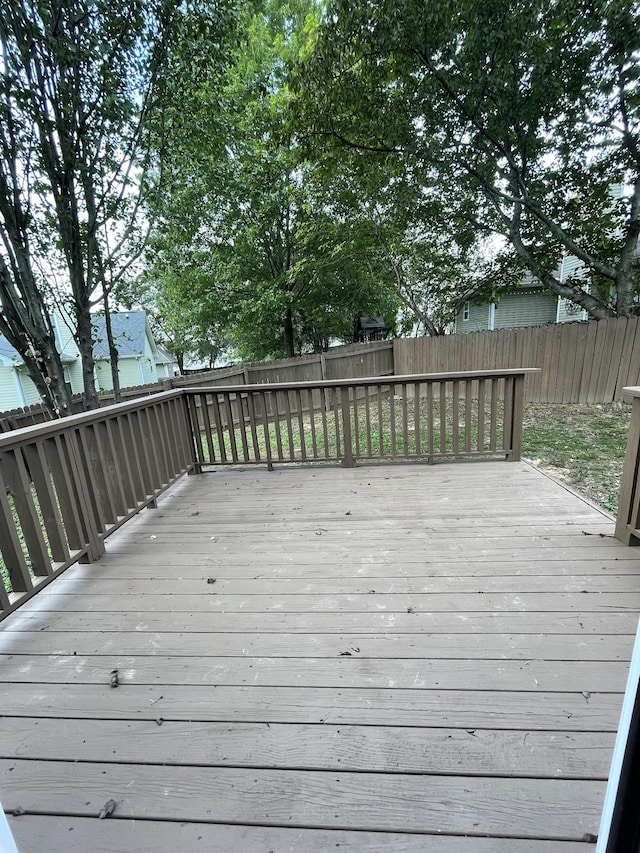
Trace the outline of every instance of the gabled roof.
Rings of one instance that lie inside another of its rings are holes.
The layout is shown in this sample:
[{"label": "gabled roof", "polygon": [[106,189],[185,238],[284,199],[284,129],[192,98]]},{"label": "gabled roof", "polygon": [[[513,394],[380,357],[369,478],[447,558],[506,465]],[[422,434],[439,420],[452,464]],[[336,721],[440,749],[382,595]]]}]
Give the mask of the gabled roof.
[{"label": "gabled roof", "polygon": [[[147,317],[144,311],[115,312],[110,315],[114,342],[121,358],[140,357],[145,354],[145,341],[147,333],[155,352],[155,345],[149,329]],[[95,359],[109,359],[109,351],[104,316],[99,315],[92,318],[94,342],[93,354]]]}]

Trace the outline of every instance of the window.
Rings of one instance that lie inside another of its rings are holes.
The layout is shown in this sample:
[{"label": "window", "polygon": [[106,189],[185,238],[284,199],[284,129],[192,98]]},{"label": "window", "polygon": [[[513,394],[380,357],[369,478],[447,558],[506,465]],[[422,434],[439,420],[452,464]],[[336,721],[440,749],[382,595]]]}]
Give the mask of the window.
[{"label": "window", "polygon": [[462,310],[462,317],[463,321],[468,321],[470,316],[470,305],[469,301],[465,301],[463,305]]}]

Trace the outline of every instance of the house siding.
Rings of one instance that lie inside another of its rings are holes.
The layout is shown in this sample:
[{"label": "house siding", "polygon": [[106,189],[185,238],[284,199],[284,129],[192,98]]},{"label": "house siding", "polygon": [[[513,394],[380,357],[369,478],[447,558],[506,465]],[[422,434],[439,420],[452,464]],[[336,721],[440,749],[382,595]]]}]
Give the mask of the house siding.
[{"label": "house siding", "polygon": [[464,320],[462,311],[459,312],[456,319],[455,332],[461,334],[487,330],[489,323],[489,310],[490,306],[487,304],[479,304],[469,303],[469,316],[467,320]]},{"label": "house siding", "polygon": [[24,405],[28,406],[41,403],[42,399],[36,387],[29,377],[26,371],[23,367],[19,367],[16,369],[23,392],[25,401]]},{"label": "house siding", "polygon": [[495,329],[502,329],[541,325],[555,323],[557,312],[557,297],[540,292],[530,292],[510,292],[499,299],[495,311]]},{"label": "house siding", "polygon": [[5,411],[17,408],[23,405],[16,386],[15,367],[0,364],[0,410]]}]

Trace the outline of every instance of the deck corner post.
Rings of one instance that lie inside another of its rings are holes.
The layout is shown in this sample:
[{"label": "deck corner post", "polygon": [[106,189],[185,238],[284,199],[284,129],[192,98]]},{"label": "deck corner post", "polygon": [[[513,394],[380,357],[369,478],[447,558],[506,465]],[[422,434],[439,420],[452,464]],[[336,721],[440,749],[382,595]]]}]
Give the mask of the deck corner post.
[{"label": "deck corner post", "polygon": [[521,461],[522,445],[523,417],[524,387],[525,379],[525,374],[519,374],[513,377],[513,386],[510,398],[511,409],[510,418],[510,431],[511,433],[509,443],[510,451],[506,456],[506,461],[511,462]]},{"label": "deck corner post", "polygon": [[188,475],[196,475],[202,473],[203,452],[200,437],[200,428],[198,418],[197,407],[194,395],[187,390],[183,390],[184,410],[187,430],[189,434],[189,438],[188,443],[191,457]]},{"label": "deck corner post", "polygon": [[640,545],[640,536],[638,532],[640,528],[640,387],[623,388],[624,393],[633,397],[631,416],[620,491],[618,511],[615,530],[615,537],[627,545]]},{"label": "deck corner post", "polygon": [[343,456],[342,463],[343,467],[350,468],[355,467],[355,461],[352,443],[351,418],[351,408],[349,396],[349,386],[341,386],[340,391],[343,446]]}]

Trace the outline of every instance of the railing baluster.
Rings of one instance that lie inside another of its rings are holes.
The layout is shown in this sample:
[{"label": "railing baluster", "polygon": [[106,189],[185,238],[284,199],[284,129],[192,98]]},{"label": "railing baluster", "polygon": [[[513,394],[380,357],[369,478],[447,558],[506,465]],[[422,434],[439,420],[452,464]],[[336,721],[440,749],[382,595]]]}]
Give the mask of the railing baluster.
[{"label": "railing baluster", "polygon": [[335,458],[340,460],[342,457],[341,446],[340,415],[340,410],[338,388],[334,386],[333,391],[333,403],[334,421],[336,441],[336,453]]},{"label": "railing baluster", "polygon": [[2,553],[13,591],[18,592],[24,592],[29,591],[33,588],[33,584],[22,547],[19,538],[8,496],[9,490],[2,475],[3,464],[0,468],[0,549]]},{"label": "railing baluster", "polygon": [[289,451],[289,456],[287,461],[292,461],[296,459],[292,427],[292,417],[289,392],[288,390],[284,392],[284,408],[286,423],[287,436]]},{"label": "railing baluster", "polygon": [[485,447],[485,437],[484,433],[485,419],[485,409],[486,401],[485,397],[486,391],[486,380],[481,378],[478,382],[478,413],[477,436],[477,450],[480,452],[484,451]]},{"label": "railing baluster", "polygon": [[499,382],[496,377],[491,380],[491,393],[490,416],[490,450],[494,452],[497,450],[497,427],[498,389]]},{"label": "railing baluster", "polygon": [[263,419],[263,428],[265,447],[265,455],[269,470],[273,470],[273,460],[271,446],[269,419],[269,412],[268,403],[271,399],[273,395],[269,392],[259,392],[261,395],[263,405],[262,406],[263,411],[262,415]]},{"label": "railing baluster", "polygon": [[459,381],[453,381],[452,386],[452,451],[454,455],[458,455],[459,449]]},{"label": "railing baluster", "polygon": [[66,562],[70,556],[68,544],[64,532],[64,527],[53,488],[48,462],[42,442],[38,442],[34,445],[28,445],[24,448],[29,468],[36,492],[53,560],[60,563]]},{"label": "railing baluster", "polygon": [[329,407],[328,393],[328,389],[324,389],[322,396],[320,414],[321,412],[322,435],[325,459],[329,459],[330,455],[328,432],[327,411]]},{"label": "railing baluster", "polygon": [[295,402],[297,409],[297,416],[299,433],[300,443],[300,451],[302,460],[306,460],[307,456],[306,451],[305,434],[302,405],[301,393],[299,389],[295,389]]},{"label": "railing baluster", "polygon": [[256,409],[254,400],[255,392],[248,392],[247,397],[247,405],[249,422],[252,442],[253,454],[253,461],[257,462],[261,461],[261,457],[257,433],[257,428]]},{"label": "railing baluster", "polygon": [[465,450],[468,454],[472,449],[472,433],[473,411],[472,384],[472,380],[465,380]]},{"label": "railing baluster", "polygon": [[446,453],[447,425],[447,409],[446,386],[446,382],[442,379],[439,384],[440,398],[440,453],[444,455]]},{"label": "railing baluster", "polygon": [[421,456],[421,421],[420,414],[421,416],[420,407],[420,383],[416,382],[413,385],[414,392],[413,396],[414,402],[414,424],[415,446],[415,456]]},{"label": "railing baluster", "polygon": [[21,448],[17,447],[13,453],[2,454],[2,467],[5,483],[13,497],[14,507],[18,517],[22,531],[24,542],[29,558],[31,570],[35,575],[45,576],[51,573],[51,563],[47,547],[43,535],[41,522],[36,510],[31,484],[31,479],[26,468]]},{"label": "railing baluster", "polygon": [[271,395],[272,403],[274,407],[274,423],[276,439],[276,445],[279,461],[284,461],[282,438],[280,412],[280,393],[276,391]]},{"label": "railing baluster", "polygon": [[236,403],[238,414],[238,430],[240,435],[243,458],[244,463],[249,462],[249,450],[246,430],[246,426],[244,412],[244,401],[246,397],[245,393],[236,394]]},{"label": "railing baluster", "polygon": [[229,438],[230,448],[233,461],[237,463],[239,461],[237,444],[235,433],[235,426],[231,402],[231,392],[227,392],[223,394],[224,406],[227,422],[227,430]]},{"label": "railing baluster", "polygon": [[[218,441],[218,453],[220,461],[226,462],[228,458],[227,453],[225,436],[220,408],[218,393],[214,391],[211,395],[211,407],[213,411],[216,433]],[[205,398],[203,405],[208,409],[208,404]]]},{"label": "railing baluster", "polygon": [[389,386],[390,425],[390,437],[391,445],[390,456],[394,458],[398,455],[396,431],[396,416],[395,409],[396,385],[394,384]]},{"label": "railing baluster", "polygon": [[384,436],[383,413],[383,386],[379,383],[376,387],[377,391],[377,402],[378,424],[378,454],[380,458],[384,457]]},{"label": "railing baluster", "polygon": [[203,394],[201,406],[202,418],[204,429],[206,445],[208,451],[209,457],[208,461],[214,464],[217,460],[213,443],[212,429],[209,411],[207,396]]},{"label": "railing baluster", "polygon": [[364,385],[365,422],[367,449],[367,458],[372,458],[371,422],[370,406],[371,402],[369,392],[369,385]]},{"label": "railing baluster", "polygon": [[427,412],[428,416],[427,425],[428,431],[427,435],[428,445],[428,459],[430,463],[433,462],[434,454],[435,450],[434,435],[435,426],[434,421],[434,407],[433,386],[433,382],[429,381],[427,383]]},{"label": "railing baluster", "polygon": [[310,422],[310,427],[313,458],[318,459],[318,450],[316,430],[315,412],[313,394],[313,389],[307,389],[306,394],[308,402],[308,406]]}]

